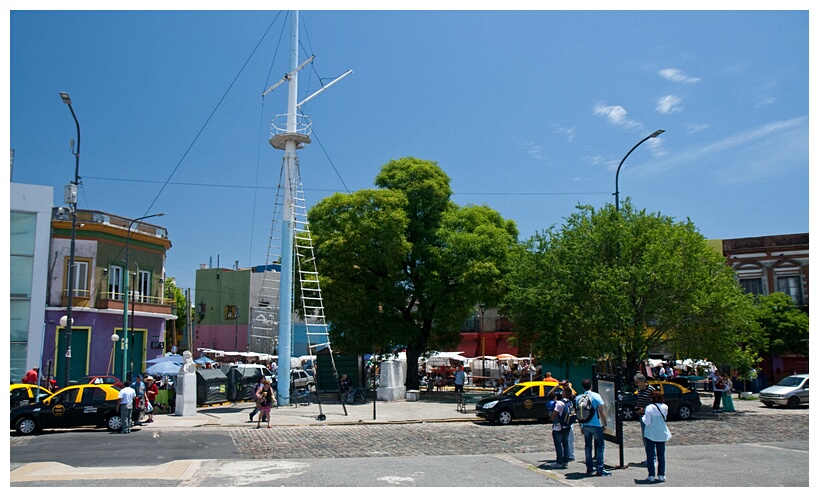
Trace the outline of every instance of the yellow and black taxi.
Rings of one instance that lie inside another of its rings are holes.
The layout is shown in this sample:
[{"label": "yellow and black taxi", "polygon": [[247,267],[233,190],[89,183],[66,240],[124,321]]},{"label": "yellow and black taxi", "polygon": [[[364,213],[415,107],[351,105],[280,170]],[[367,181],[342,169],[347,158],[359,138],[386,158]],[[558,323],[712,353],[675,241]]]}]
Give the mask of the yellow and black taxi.
[{"label": "yellow and black taxi", "polygon": [[[664,400],[669,409],[669,417],[684,420],[689,419],[693,413],[699,411],[702,405],[699,394],[677,383],[664,381],[649,380],[647,383],[655,389],[660,391],[663,395]],[[627,421],[639,419],[640,415],[635,412],[637,404],[638,392],[636,392],[622,396],[621,401],[623,420]]]},{"label": "yellow and black taxi", "polygon": [[[121,420],[116,410],[118,401],[119,389],[110,385],[89,385],[85,384],[66,387],[41,401],[12,409],[10,415],[11,429],[22,435],[30,435],[46,428],[64,428],[84,426],[104,426],[109,430],[118,432],[121,428]],[[139,415],[138,411],[133,413],[135,421]]]},{"label": "yellow and black taxi", "polygon": [[53,393],[46,388],[33,384],[24,384],[10,384],[10,408],[14,408],[23,405],[25,405],[36,402],[37,392],[39,388],[39,400],[42,400],[51,395]]},{"label": "yellow and black taxi", "polygon": [[[554,387],[560,384],[554,379],[553,381],[542,381],[522,382],[511,386],[498,395],[485,398],[477,402],[475,410],[477,416],[492,422],[507,425],[515,419],[529,419],[548,420],[549,416],[547,395]],[[560,394],[561,390],[559,387],[555,392]]]}]

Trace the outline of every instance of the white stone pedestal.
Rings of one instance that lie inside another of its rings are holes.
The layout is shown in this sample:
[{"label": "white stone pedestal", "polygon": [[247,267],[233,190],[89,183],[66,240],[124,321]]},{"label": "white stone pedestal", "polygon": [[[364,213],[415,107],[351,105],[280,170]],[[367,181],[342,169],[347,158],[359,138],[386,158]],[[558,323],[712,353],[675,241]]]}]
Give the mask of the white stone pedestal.
[{"label": "white stone pedestal", "polygon": [[175,411],[175,416],[193,416],[197,415],[196,408],[197,389],[195,367],[189,351],[185,351],[182,355],[186,358],[186,363],[182,365],[174,383],[176,392]]},{"label": "white stone pedestal", "polygon": [[405,384],[406,370],[406,361],[394,360],[389,360],[381,362],[380,369],[379,387],[377,389],[377,399],[384,401],[404,400],[406,397],[406,388]]},{"label": "white stone pedestal", "polygon": [[420,400],[420,391],[418,390],[408,390],[406,393],[406,400],[409,402],[414,402]]}]

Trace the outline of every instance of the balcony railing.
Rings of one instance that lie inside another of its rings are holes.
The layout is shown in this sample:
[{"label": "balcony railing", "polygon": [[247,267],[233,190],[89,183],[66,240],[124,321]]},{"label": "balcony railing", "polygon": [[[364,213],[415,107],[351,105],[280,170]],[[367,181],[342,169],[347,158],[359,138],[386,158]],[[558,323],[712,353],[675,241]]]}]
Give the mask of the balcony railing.
[{"label": "balcony railing", "polygon": [[[130,296],[128,301],[129,311],[132,309],[145,312],[170,313],[172,306],[175,305],[175,299],[170,298],[143,295],[135,293]],[[111,309],[122,310],[124,305],[123,292],[98,292],[94,300],[93,307],[97,309]],[[90,292],[86,291],[75,290],[74,305],[80,307],[89,307],[91,302]],[[67,290],[62,293],[62,305],[67,306]]]}]

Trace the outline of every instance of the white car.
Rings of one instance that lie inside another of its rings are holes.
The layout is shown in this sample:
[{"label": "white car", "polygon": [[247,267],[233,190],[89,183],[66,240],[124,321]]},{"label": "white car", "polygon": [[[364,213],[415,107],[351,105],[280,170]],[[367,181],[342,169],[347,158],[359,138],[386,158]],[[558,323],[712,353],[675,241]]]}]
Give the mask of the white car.
[{"label": "white car", "polygon": [[802,404],[809,403],[809,374],[799,374],[786,377],[775,385],[764,389],[759,394],[759,400],[769,408],[775,405],[786,406],[790,408],[795,408]]}]

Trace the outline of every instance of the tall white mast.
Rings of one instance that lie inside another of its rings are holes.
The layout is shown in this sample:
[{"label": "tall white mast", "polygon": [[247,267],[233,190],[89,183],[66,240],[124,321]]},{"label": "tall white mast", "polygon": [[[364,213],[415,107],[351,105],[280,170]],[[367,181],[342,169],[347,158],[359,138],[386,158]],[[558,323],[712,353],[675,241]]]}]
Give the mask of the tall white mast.
[{"label": "tall white mast", "polygon": [[284,182],[284,200],[282,224],[282,244],[280,284],[278,346],[279,381],[277,387],[278,401],[281,406],[289,406],[290,394],[290,370],[292,322],[293,252],[293,202],[295,190],[294,180],[297,143],[310,143],[309,136],[298,133],[297,124],[298,62],[298,11],[292,11],[291,16],[291,37],[290,72],[288,76],[288,109],[286,119],[286,134],[272,137],[271,144],[280,149],[283,141],[285,153]]},{"label": "tall white mast", "polygon": [[[298,63],[298,11],[292,11],[291,16],[291,37],[290,72],[280,81],[263,93],[265,95],[286,81],[288,82],[288,110],[285,116],[276,116],[273,125],[273,135],[269,141],[275,149],[284,150],[282,223],[281,228],[281,269],[279,285],[278,371],[277,397],[280,405],[287,406],[290,402],[290,361],[292,354],[291,338],[293,334],[292,316],[293,312],[294,242],[295,232],[304,228],[295,229],[297,224],[295,204],[298,188],[297,159],[296,150],[310,143],[311,124],[307,117],[298,114],[300,106],[352,72],[348,71],[301,102],[297,104],[298,88],[298,72],[313,60],[312,56],[300,65]],[[299,210],[304,211],[306,206],[300,204]],[[326,335],[326,323],[322,334]],[[321,311],[321,322],[325,319]]]}]

